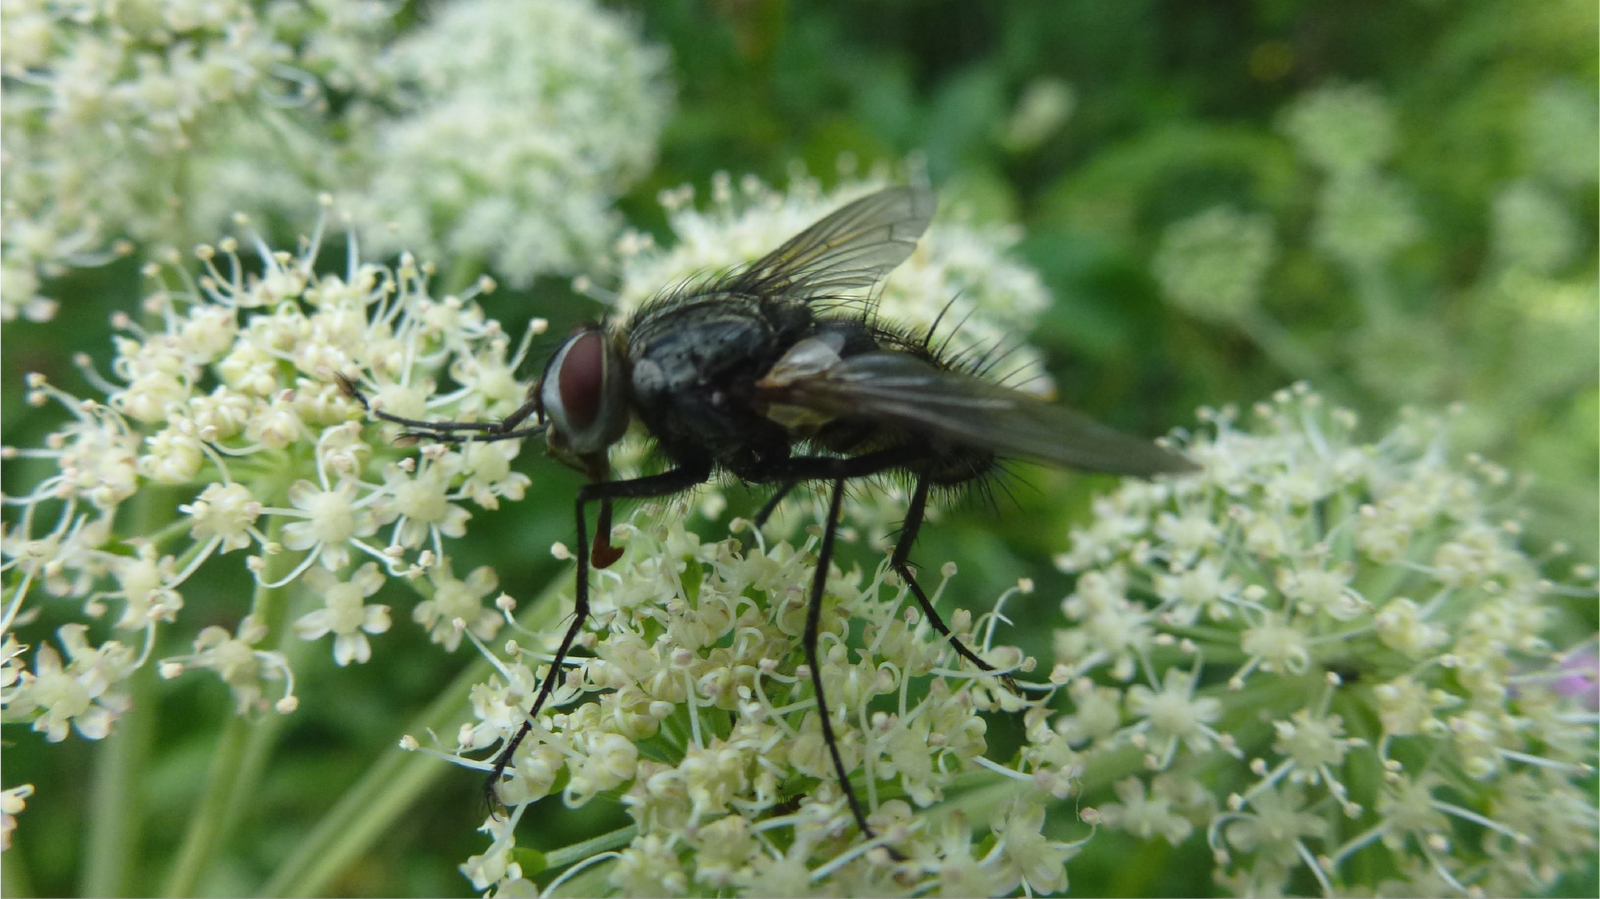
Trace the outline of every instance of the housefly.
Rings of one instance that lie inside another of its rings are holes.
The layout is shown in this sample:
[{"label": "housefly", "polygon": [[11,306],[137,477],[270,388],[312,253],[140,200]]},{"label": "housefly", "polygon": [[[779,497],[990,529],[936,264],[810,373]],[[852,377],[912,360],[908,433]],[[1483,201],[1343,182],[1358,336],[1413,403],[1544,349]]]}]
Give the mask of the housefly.
[{"label": "housefly", "polygon": [[[519,439],[543,433],[550,455],[588,476],[575,501],[577,553],[574,615],[523,724],[497,757],[488,787],[490,797],[549,697],[590,609],[589,569],[609,567],[622,553],[609,542],[613,501],[676,495],[725,472],[745,482],[772,486],[775,494],[756,517],[758,527],[788,492],[805,481],[826,484],[831,496],[810,589],[803,643],[825,743],[854,819],[865,834],[873,835],[838,750],[817,656],[822,598],[847,482],[893,473],[913,484],[906,516],[890,561],[931,623],[962,657],[982,671],[995,670],[949,631],[918,582],[908,560],[931,490],[966,485],[992,472],[1002,458],[1019,458],[1055,466],[1140,476],[1188,471],[1193,464],[1151,442],[1125,436],[1065,408],[984,379],[973,363],[948,357],[930,339],[875,319],[870,302],[847,301],[873,288],[911,254],[933,215],[935,199],[925,187],[890,187],[849,203],[743,269],[664,291],[623,319],[579,328],[559,346],[523,405],[499,422],[427,422],[373,412],[378,418],[408,426],[411,436],[451,442]],[[643,426],[667,464],[660,473],[612,481],[607,455],[635,420]],[[591,546],[586,509],[598,503],[596,535]]]}]

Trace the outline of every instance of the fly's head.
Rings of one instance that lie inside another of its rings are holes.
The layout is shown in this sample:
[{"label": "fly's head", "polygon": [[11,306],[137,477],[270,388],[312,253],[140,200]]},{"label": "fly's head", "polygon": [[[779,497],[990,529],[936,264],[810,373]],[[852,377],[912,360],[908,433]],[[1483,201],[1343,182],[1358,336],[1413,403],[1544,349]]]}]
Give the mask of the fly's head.
[{"label": "fly's head", "polygon": [[620,350],[601,326],[586,326],[571,334],[548,362],[537,389],[541,417],[548,423],[546,437],[550,456],[599,482],[608,479],[608,449],[624,435],[630,420],[627,367]]}]

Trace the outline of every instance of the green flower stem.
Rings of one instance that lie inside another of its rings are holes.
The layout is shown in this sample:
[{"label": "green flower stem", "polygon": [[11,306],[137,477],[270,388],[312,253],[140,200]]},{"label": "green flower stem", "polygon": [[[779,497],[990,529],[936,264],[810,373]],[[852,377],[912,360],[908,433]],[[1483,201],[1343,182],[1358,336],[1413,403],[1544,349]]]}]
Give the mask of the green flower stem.
[{"label": "green flower stem", "polygon": [[206,791],[193,815],[177,860],[162,892],[164,896],[177,897],[194,895],[202,875],[208,866],[221,832],[220,825],[234,796],[234,785],[245,751],[250,724],[242,716],[232,715],[224,724],[213,758]]},{"label": "green flower stem", "polygon": [[1347,271],[1354,288],[1353,292],[1356,296],[1366,318],[1371,323],[1382,323],[1396,318],[1396,304],[1390,279],[1386,277],[1380,264],[1366,263],[1348,265]]},{"label": "green flower stem", "polygon": [[5,863],[0,866],[0,895],[14,899],[37,895],[34,891],[29,869],[25,860],[28,856],[22,847],[25,829],[20,829],[12,833],[11,847],[5,851]]},{"label": "green flower stem", "polygon": [[[258,774],[263,755],[281,726],[280,714],[269,712],[251,721],[242,716],[232,714],[224,725],[208,777],[208,784],[186,834],[176,862],[163,891],[165,896],[188,896],[194,893],[217,848],[225,843],[229,825],[238,819],[241,797],[248,796]],[[252,596],[251,614],[270,627],[281,627],[287,604],[281,588],[270,589],[261,585],[282,576],[295,554],[281,553],[269,557]],[[269,540],[278,541],[280,526],[276,521],[268,534]],[[257,765],[253,775],[249,764]]]},{"label": "green flower stem", "polygon": [[602,835],[545,854],[547,870],[553,870],[568,866],[599,853],[618,848],[632,841],[637,833],[637,825],[631,824]]},{"label": "green flower stem", "polygon": [[[385,752],[307,835],[262,888],[260,896],[325,896],[329,884],[366,850],[448,769],[440,759],[394,747]],[[460,707],[476,679],[462,676],[415,722],[419,727],[423,719],[442,724],[460,717]],[[487,674],[474,667],[467,672],[481,678]]]},{"label": "green flower stem", "polygon": [[436,296],[447,296],[458,295],[474,285],[483,272],[489,268],[482,255],[465,257],[454,260],[443,272],[443,279]]},{"label": "green flower stem", "polygon": [[241,818],[248,812],[258,810],[250,804],[288,716],[270,712],[254,723],[248,730],[234,776],[234,783],[229,804],[224,808],[215,843],[221,844],[230,839]]},{"label": "green flower stem", "polygon": [[[264,716],[251,728],[235,781],[234,800],[227,809],[221,825],[224,840],[232,835],[241,817],[252,808],[250,801],[275,748],[286,721],[286,715],[273,714]],[[267,592],[251,610],[268,628],[273,649],[284,654],[290,671],[299,670],[301,661],[311,653],[312,645],[296,637],[291,626],[291,599],[304,600],[310,593],[302,586],[291,594],[288,588]],[[272,539],[279,540],[279,533],[273,532]]]},{"label": "green flower stem", "polygon": [[[953,814],[959,812],[966,816],[967,820],[980,828],[987,825],[1001,807],[1019,795],[1019,782],[986,770],[975,770],[960,777],[950,792],[950,798],[920,813],[921,817],[932,822],[939,822]],[[972,788],[961,789],[962,784],[973,782]]]},{"label": "green flower stem", "polygon": [[91,783],[91,797],[87,823],[88,835],[79,894],[89,897],[134,895],[143,822],[137,795],[148,756],[154,717],[151,701],[154,696],[155,667],[147,665],[135,671],[125,683],[134,701],[128,711],[121,715],[111,733],[97,746]]},{"label": "green flower stem", "polygon": [[1080,776],[1072,782],[1077,792],[1065,802],[1076,805],[1082,801],[1082,797],[1100,794],[1113,787],[1115,783],[1128,777],[1149,771],[1145,764],[1145,752],[1132,746],[1120,746],[1115,749],[1092,757],[1086,763]]},{"label": "green flower stem", "polygon": [[[374,844],[449,767],[437,757],[401,749],[397,743],[386,751],[309,832],[260,891],[262,896],[312,896],[324,894],[334,878]],[[466,669],[403,732],[415,734],[434,733],[453,734],[469,714],[468,703],[472,687],[491,676],[491,664],[482,657]],[[555,579],[527,608],[517,621],[534,633],[556,621],[560,611],[559,593],[569,580],[565,575]]]},{"label": "green flower stem", "polygon": [[[156,689],[154,665],[146,664],[124,682],[131,705],[97,748],[92,777],[87,842],[80,891],[83,896],[121,896],[135,893],[133,869],[139,854],[143,828],[142,805],[134,797],[141,783],[150,745]],[[130,503],[130,533],[151,534],[182,522],[164,521],[176,517],[176,504],[158,491],[140,490]]]},{"label": "green flower stem", "polygon": [[589,897],[606,895],[613,890],[609,882],[609,872],[615,863],[615,859],[593,865],[561,884],[558,890],[548,895],[560,897]]}]

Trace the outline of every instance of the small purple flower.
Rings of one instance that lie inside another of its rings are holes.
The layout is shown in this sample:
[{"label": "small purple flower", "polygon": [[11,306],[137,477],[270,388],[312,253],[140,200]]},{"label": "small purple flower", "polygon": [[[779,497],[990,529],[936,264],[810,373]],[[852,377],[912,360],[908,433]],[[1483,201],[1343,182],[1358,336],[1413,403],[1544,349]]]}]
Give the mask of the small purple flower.
[{"label": "small purple flower", "polygon": [[1584,696],[1586,706],[1592,711],[1600,711],[1600,655],[1597,651],[1598,642],[1592,638],[1581,647],[1566,654],[1559,667],[1563,675],[1554,682],[1553,689],[1562,696]]}]

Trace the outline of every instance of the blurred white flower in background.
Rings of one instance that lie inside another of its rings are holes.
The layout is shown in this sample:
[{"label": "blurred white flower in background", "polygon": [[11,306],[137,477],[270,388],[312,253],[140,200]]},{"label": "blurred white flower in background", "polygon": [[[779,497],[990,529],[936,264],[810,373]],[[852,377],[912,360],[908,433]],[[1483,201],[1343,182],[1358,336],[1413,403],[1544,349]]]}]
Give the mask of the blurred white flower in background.
[{"label": "blurred white flower in background", "polygon": [[613,238],[621,224],[610,208],[614,198],[653,166],[657,139],[672,109],[665,51],[642,42],[632,21],[586,0],[466,0],[430,9],[427,24],[395,44],[382,65],[400,89],[391,110],[370,110],[361,137],[361,187],[351,197],[369,246],[384,254],[406,249],[425,257],[479,262],[516,287],[543,273],[574,274],[586,270]]},{"label": "blurred white flower in background", "polygon": [[0,267],[4,319],[48,320],[56,310],[47,280],[148,246],[152,254],[206,240],[236,212],[247,212],[265,229],[301,218],[322,191],[336,191],[378,255],[410,250],[449,261],[465,283],[488,266],[518,286],[543,273],[570,274],[591,268],[621,225],[610,204],[654,162],[656,142],[671,107],[664,51],[643,42],[630,21],[587,0],[476,0],[436,5],[395,42],[397,4],[383,0],[319,0],[302,4],[232,0],[209,3],[49,3],[21,0],[5,5],[4,188]]},{"label": "blurred white flower in background", "polygon": [[[326,83],[347,89],[371,84],[366,72],[391,26],[392,5],[378,0],[326,0],[300,5],[223,0],[204,3],[100,3],[18,0],[6,4],[0,35],[6,48],[3,123],[3,225],[0,248],[4,268],[3,317],[51,318],[55,301],[44,295],[41,282],[77,267],[97,265],[133,249],[128,240],[184,247],[223,223],[217,212],[231,213],[254,196],[309,206],[316,189],[293,165],[313,165],[326,147],[290,155],[284,145],[327,114]],[[247,158],[254,178],[231,179],[248,190],[234,201],[212,179],[216,159]],[[202,196],[207,203],[197,210],[190,204]]]},{"label": "blurred white flower in background", "polygon": [[1534,93],[1522,110],[1521,152],[1523,165],[1532,175],[1566,187],[1593,186],[1600,174],[1600,114],[1597,110],[1591,82],[1584,86],[1569,82],[1554,82],[1543,87]]},{"label": "blurred white flower in background", "polygon": [[1369,85],[1337,84],[1320,88],[1302,95],[1285,110],[1279,125],[1304,157],[1332,178],[1374,170],[1390,158],[1398,142],[1394,115],[1386,98]]},{"label": "blurred white flower in background", "polygon": [[1238,211],[1228,207],[1215,207],[1168,227],[1151,265],[1169,301],[1183,310],[1206,320],[1227,322],[1249,317],[1261,299],[1261,284],[1275,257],[1277,248],[1270,217]]}]

